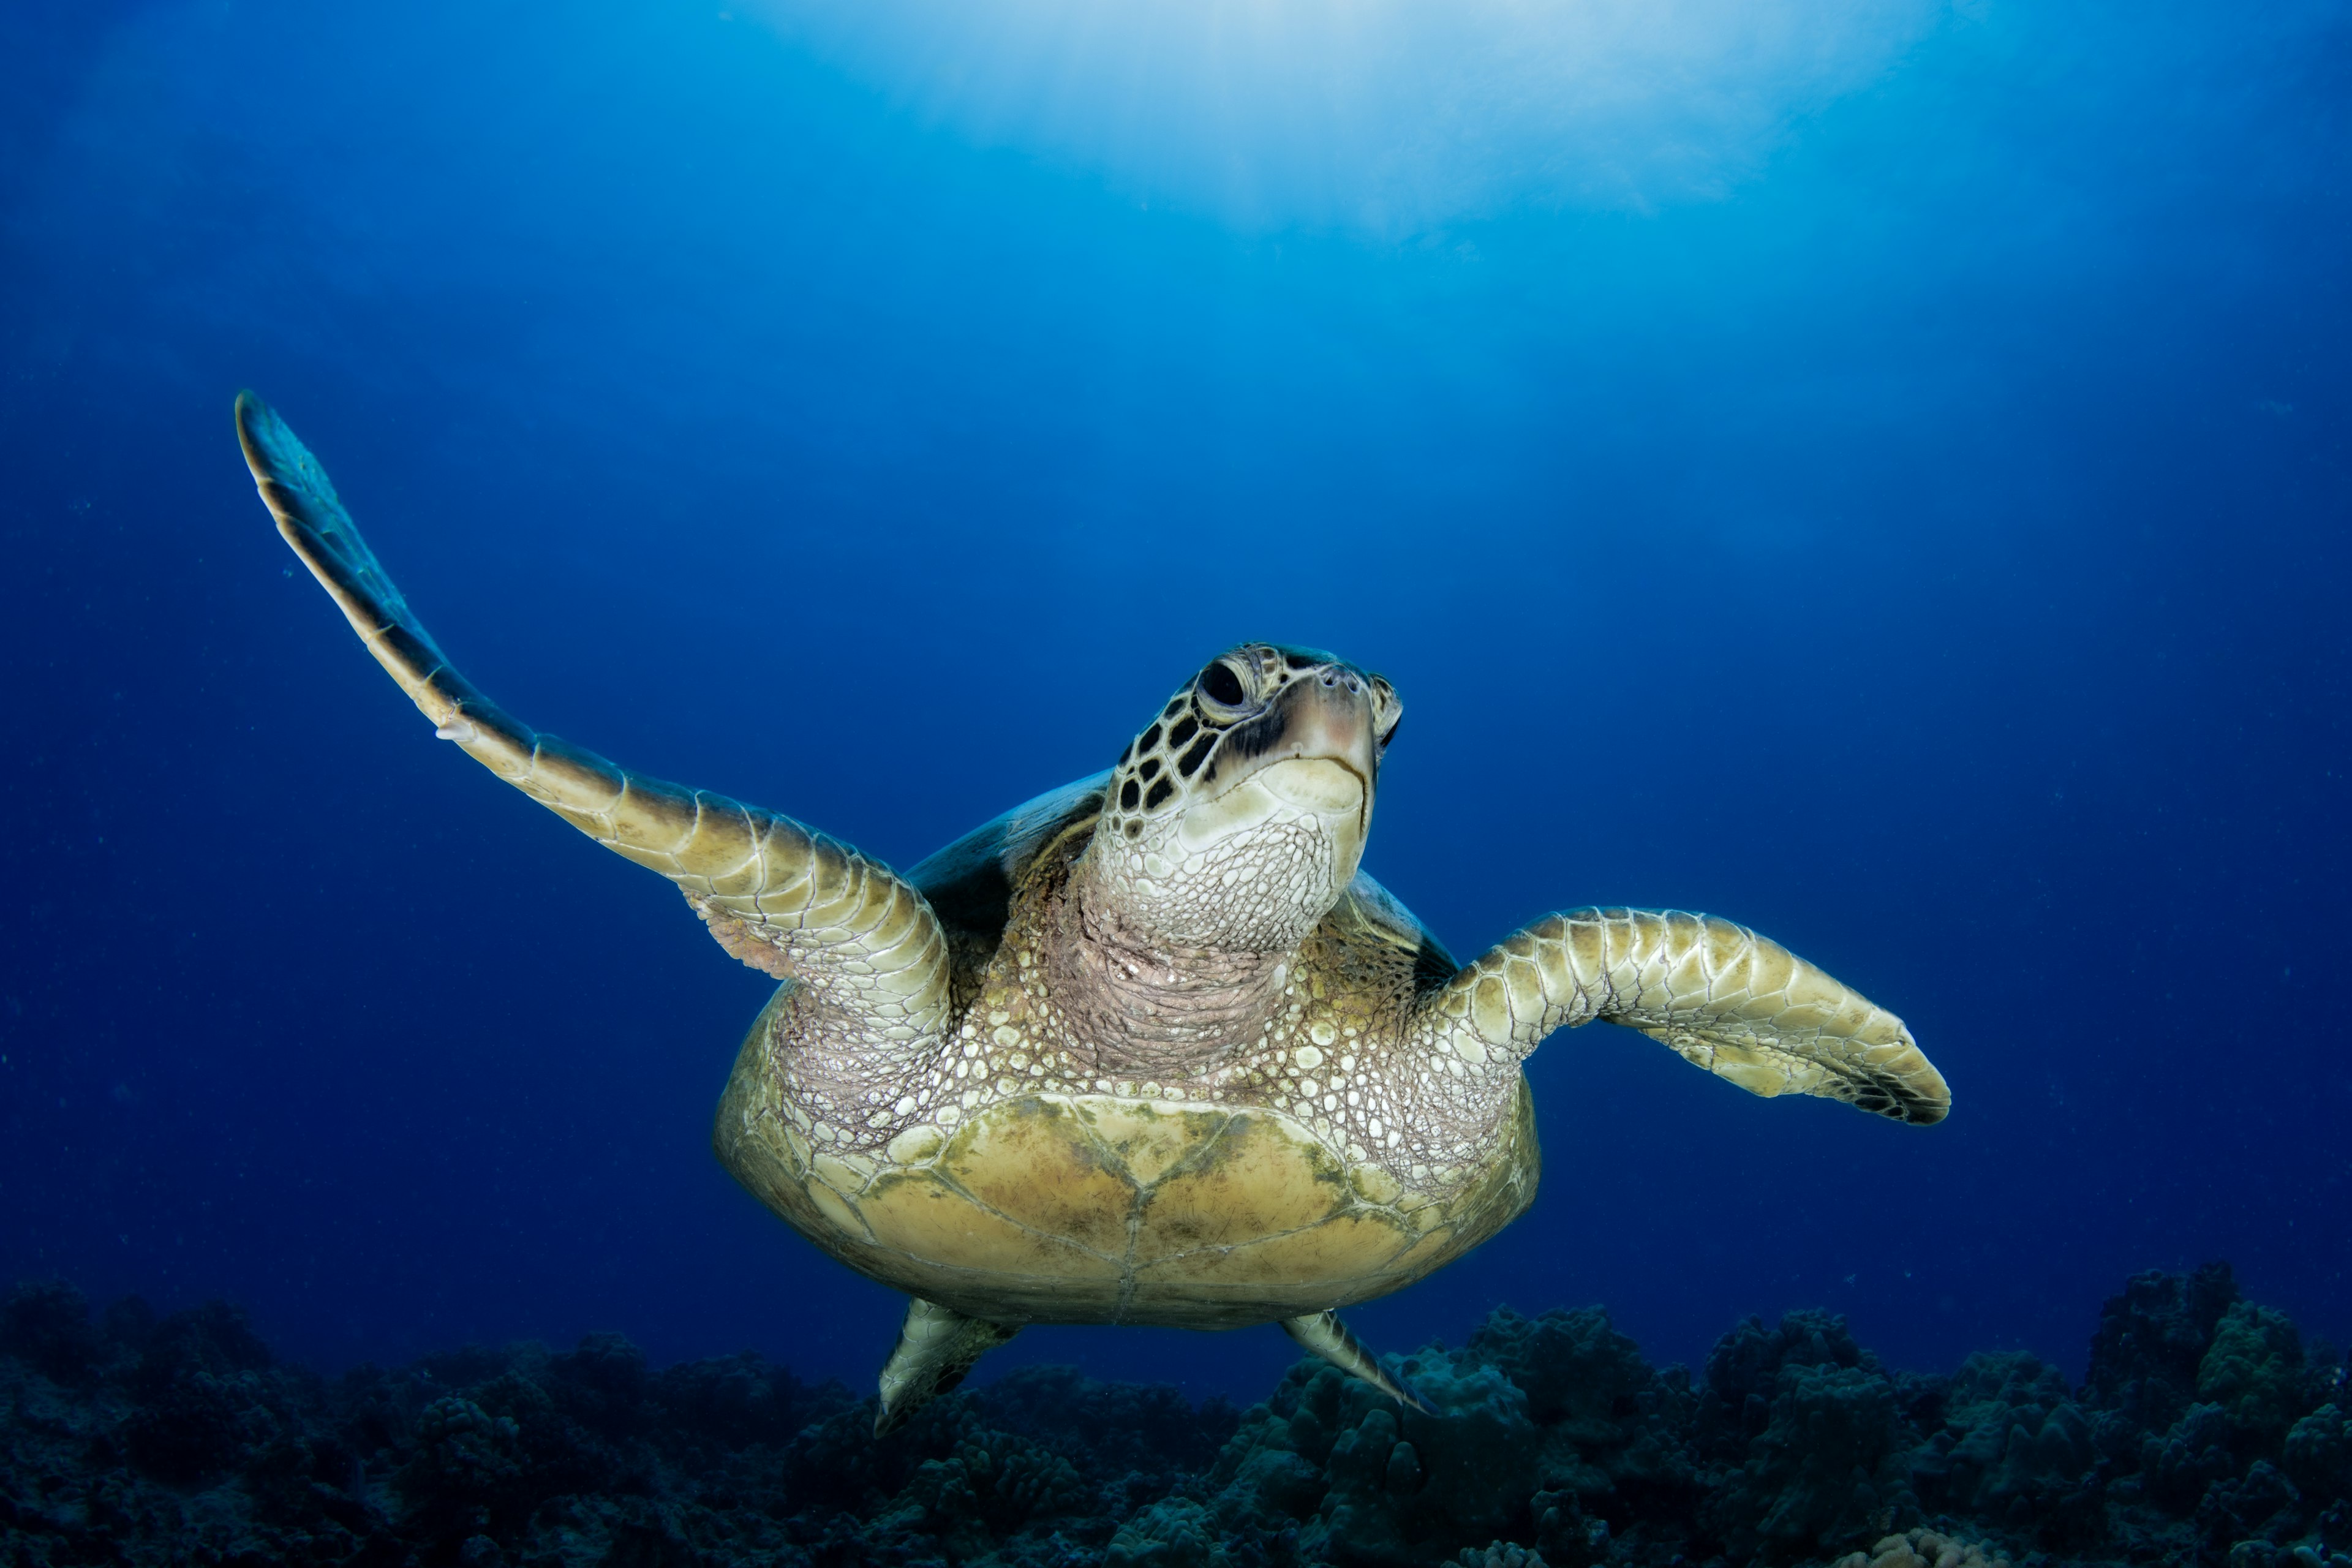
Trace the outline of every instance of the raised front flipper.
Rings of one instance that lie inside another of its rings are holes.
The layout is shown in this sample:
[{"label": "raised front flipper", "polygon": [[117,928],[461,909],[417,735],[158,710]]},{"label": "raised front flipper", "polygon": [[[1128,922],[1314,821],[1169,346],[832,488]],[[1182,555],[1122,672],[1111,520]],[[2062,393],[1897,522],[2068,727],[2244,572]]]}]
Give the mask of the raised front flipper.
[{"label": "raised front flipper", "polygon": [[1496,1057],[1516,1063],[1555,1030],[1599,1018],[1640,1030],[1704,1068],[1762,1097],[1799,1093],[1840,1100],[1898,1121],[1923,1125],[1942,1121],[1949,1108],[1949,1089],[1898,1018],[1778,944],[1727,920],[1675,911],[1587,909],[1552,916],[1515,935],[1465,969],[1421,1004],[1422,1026],[1430,1041],[1475,1068]]},{"label": "raised front flipper", "polygon": [[437,734],[609,849],[658,871],[678,886],[730,953],[771,973],[807,975],[857,1049],[840,1053],[870,1071],[888,1068],[887,1056],[938,1037],[946,1027],[948,999],[944,940],[923,897],[884,866],[782,816],[631,772],[514,720],[456,672],[363,542],[319,463],[278,416],[248,392],[236,405],[239,437],[258,489],[291,547],[333,597],[371,652],[436,726]]}]

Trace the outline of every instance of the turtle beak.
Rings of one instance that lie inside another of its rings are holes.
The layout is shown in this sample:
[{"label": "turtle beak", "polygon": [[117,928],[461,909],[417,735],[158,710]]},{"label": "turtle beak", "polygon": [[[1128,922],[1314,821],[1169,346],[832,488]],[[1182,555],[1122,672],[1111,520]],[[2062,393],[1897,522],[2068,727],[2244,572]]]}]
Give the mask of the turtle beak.
[{"label": "turtle beak", "polygon": [[1320,817],[1336,847],[1336,882],[1342,887],[1353,877],[1368,834],[1379,761],[1375,694],[1368,679],[1345,666],[1330,665],[1286,686],[1265,712],[1229,731],[1216,755],[1210,784],[1215,793],[1187,813],[1181,832],[1188,846],[1209,842],[1286,805]]},{"label": "turtle beak", "polygon": [[1219,795],[1283,764],[1298,761],[1331,763],[1353,776],[1362,794],[1361,810],[1367,819],[1379,762],[1377,692],[1370,679],[1345,666],[1329,665],[1286,687],[1265,711],[1228,731],[1203,782]]},{"label": "turtle beak", "polygon": [[1354,775],[1361,786],[1363,815],[1368,817],[1379,763],[1373,699],[1368,683],[1354,672],[1328,666],[1312,679],[1293,683],[1278,698],[1267,717],[1281,721],[1281,738],[1265,755],[1268,765],[1286,761],[1321,761],[1338,764]]}]

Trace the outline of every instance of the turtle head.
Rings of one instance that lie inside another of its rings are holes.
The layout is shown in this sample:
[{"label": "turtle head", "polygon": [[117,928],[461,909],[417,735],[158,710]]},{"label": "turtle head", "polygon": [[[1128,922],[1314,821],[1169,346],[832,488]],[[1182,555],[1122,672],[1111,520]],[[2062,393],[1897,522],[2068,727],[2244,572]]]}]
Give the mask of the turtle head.
[{"label": "turtle head", "polygon": [[1293,949],[1333,906],[1356,872],[1369,827],[1381,761],[1401,719],[1402,704],[1389,682],[1325,652],[1250,643],[1216,657],[1174,695],[1127,749],[1109,778],[1102,817],[1090,847],[1090,901],[1106,900],[1123,924],[1158,946],[1272,953]]}]

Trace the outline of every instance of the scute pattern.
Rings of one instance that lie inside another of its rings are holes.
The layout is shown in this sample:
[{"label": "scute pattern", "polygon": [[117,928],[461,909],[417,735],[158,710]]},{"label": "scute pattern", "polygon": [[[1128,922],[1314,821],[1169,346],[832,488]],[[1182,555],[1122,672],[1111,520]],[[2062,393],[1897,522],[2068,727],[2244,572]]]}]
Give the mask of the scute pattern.
[{"label": "scute pattern", "polygon": [[1400,1288],[1475,1245],[1525,1208],[1535,1189],[1531,1107],[1521,1104],[1496,1144],[1489,1168],[1450,1197],[1411,1189],[1360,1165],[1292,1118],[1277,1112],[1093,1095],[1027,1094],[992,1105],[950,1136],[927,1128],[907,1135],[882,1155],[831,1152],[811,1145],[794,1111],[739,1075],[721,1124],[720,1153],[751,1187],[824,1248],[866,1274],[959,1311],[1009,1325],[1029,1321],[1152,1323],[1201,1328],[1235,1327],[1342,1306]]}]

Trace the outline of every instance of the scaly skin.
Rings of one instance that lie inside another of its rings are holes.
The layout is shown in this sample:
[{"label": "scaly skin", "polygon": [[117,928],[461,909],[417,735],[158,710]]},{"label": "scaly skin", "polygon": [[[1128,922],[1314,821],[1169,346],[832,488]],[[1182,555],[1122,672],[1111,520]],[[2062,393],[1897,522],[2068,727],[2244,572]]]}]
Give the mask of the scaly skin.
[{"label": "scaly skin", "polygon": [[1676,911],[1589,909],[1556,915],[1521,931],[1464,970],[1422,1006],[1413,1034],[1432,1053],[1459,1058],[1462,1078],[1484,1086],[1517,1077],[1518,1063],[1556,1030],[1600,1019],[1633,1028],[1670,1047],[1685,1059],[1763,1098],[1793,1092],[1839,1100],[1898,1121],[1924,1126],[1943,1120],[1949,1108],[1949,1090],[1900,1019],[1778,944],[1727,920]]}]

